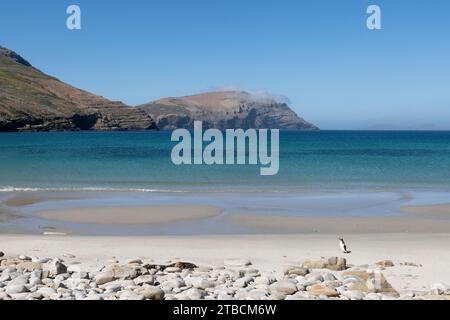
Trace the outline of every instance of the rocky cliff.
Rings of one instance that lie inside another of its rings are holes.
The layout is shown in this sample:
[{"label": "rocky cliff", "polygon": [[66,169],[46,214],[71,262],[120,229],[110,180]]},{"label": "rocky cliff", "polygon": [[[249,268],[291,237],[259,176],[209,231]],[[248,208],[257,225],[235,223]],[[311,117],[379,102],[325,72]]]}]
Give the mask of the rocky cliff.
[{"label": "rocky cliff", "polygon": [[156,129],[155,121],[149,115],[141,110],[129,107],[120,102],[114,102],[68,85],[52,77],[45,74],[33,67],[30,63],[14,52],[0,46],[0,131],[52,131],[75,130],[141,130]]},{"label": "rocky cliff", "polygon": [[182,128],[193,129],[193,120],[202,120],[204,128],[216,128],[220,129],[235,128],[265,128],[269,129],[276,128],[286,130],[317,130],[317,127],[301,118],[284,102],[279,101],[275,98],[265,94],[257,94],[240,91],[225,91],[221,92],[214,92],[176,98],[167,98],[156,101],[137,107],[146,111],[156,122],[160,130],[171,130],[177,128]]}]

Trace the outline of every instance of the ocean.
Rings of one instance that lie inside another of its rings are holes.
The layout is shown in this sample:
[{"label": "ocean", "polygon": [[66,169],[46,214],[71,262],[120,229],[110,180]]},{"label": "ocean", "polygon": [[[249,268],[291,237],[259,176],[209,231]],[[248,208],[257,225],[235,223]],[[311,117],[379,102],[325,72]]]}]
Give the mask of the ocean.
[{"label": "ocean", "polygon": [[260,165],[174,165],[170,159],[171,151],[176,142],[170,142],[170,132],[66,132],[44,133],[0,133],[0,191],[31,190],[139,191],[145,192],[160,191],[175,192],[179,191],[276,192],[359,191],[388,190],[446,191],[450,190],[450,132],[386,132],[364,131],[320,131],[316,132],[280,132],[280,172],[274,176],[260,176]]},{"label": "ocean", "polygon": [[[401,210],[406,206],[411,206],[449,203],[450,196],[450,132],[382,132],[360,131],[321,131],[317,132],[280,132],[279,174],[272,176],[260,176],[260,165],[173,165],[170,153],[177,142],[171,142],[171,132],[75,132],[41,133],[0,133],[0,212],[18,215],[23,218],[9,220],[0,224],[0,232],[41,233],[43,229],[49,227],[81,234],[115,235],[144,234],[208,234],[265,232],[263,230],[241,227],[229,222],[231,217],[239,215],[350,217],[413,216]],[[220,208],[223,212],[217,217],[159,225],[127,226],[79,224],[42,219],[37,213],[50,210],[120,206],[150,206],[155,205],[206,205]],[[7,200],[18,196],[26,201],[19,208],[9,205]]]}]

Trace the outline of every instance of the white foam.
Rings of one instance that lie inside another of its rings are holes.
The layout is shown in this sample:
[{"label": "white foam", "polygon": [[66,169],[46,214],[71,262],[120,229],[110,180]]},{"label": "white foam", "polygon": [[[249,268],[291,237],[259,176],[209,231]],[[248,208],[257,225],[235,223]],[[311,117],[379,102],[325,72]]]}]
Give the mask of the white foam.
[{"label": "white foam", "polygon": [[63,187],[59,188],[45,187],[44,188],[38,187],[22,187],[4,186],[0,186],[0,192],[41,192],[45,191],[50,192],[76,192],[74,191],[83,192],[135,192],[150,193],[155,192],[168,193],[172,193],[189,192],[187,191],[180,190],[160,189],[136,188],[113,188],[91,187]]}]

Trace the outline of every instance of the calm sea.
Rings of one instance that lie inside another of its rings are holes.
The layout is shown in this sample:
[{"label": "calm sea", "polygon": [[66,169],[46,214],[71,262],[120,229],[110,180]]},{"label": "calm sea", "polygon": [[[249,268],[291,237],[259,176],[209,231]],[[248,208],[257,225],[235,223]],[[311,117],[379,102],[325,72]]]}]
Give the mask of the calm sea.
[{"label": "calm sea", "polygon": [[23,189],[153,191],[161,190],[178,191],[188,190],[201,191],[304,191],[337,190],[400,190],[404,189],[444,191],[450,191],[450,132],[380,132],[358,131],[322,131],[318,132],[280,132],[280,170],[276,176],[260,176],[260,165],[189,165],[176,166],[171,162],[170,155],[175,142],[170,142],[170,132],[104,132],[30,133],[0,133],[0,191],[23,190]]}]

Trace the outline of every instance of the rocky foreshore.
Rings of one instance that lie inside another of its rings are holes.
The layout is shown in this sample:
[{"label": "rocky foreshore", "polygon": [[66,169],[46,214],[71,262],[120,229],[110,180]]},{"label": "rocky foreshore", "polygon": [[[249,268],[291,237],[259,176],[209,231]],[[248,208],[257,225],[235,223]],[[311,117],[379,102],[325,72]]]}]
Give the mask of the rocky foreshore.
[{"label": "rocky foreshore", "polygon": [[345,258],[334,257],[306,260],[285,267],[283,272],[262,272],[253,266],[250,261],[243,259],[235,259],[225,260],[221,266],[203,266],[180,261],[163,264],[155,264],[152,260],[135,258],[120,262],[114,258],[104,262],[95,261],[91,263],[79,262],[75,256],[67,254],[57,258],[44,258],[24,256],[8,256],[0,252],[0,300],[172,300],[212,300],[295,300],[318,299],[361,300],[412,299],[450,299],[450,287],[443,284],[433,284],[426,292],[405,291],[399,292],[388,283],[382,271],[394,264],[390,261],[381,261],[371,266],[349,266]]}]

